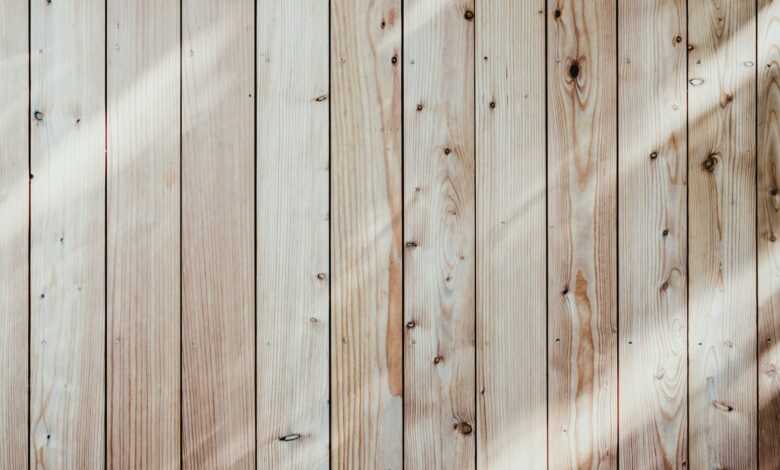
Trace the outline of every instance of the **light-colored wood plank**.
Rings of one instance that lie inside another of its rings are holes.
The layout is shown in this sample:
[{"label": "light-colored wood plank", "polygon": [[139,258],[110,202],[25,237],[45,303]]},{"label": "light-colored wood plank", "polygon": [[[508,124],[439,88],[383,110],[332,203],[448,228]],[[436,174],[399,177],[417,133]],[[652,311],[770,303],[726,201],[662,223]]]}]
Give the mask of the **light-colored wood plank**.
[{"label": "light-colored wood plank", "polygon": [[182,4],[182,270],[182,373],[183,467],[188,468],[255,468],[255,386],[254,187],[254,2],[250,0],[215,2],[208,0],[185,0]]},{"label": "light-colored wood plank", "polygon": [[475,240],[474,109],[474,2],[430,2],[423,0],[404,0],[404,7],[404,229],[404,319],[407,330],[404,345],[405,381],[404,391],[405,469],[467,469],[475,467]]},{"label": "light-colored wood plank", "polygon": [[33,116],[31,132],[31,261],[31,405],[30,468],[100,468],[104,465],[105,437],[105,81],[105,3],[92,0],[51,3],[31,1],[31,101]]},{"label": "light-colored wood plank", "polygon": [[108,31],[107,87],[108,91],[108,284],[108,397],[107,410],[108,466],[112,468],[178,468],[181,460],[180,416],[181,406],[180,356],[181,352],[180,211],[180,2],[110,0],[107,5]]},{"label": "light-colored wood plank", "polygon": [[777,444],[777,438],[780,434],[780,353],[777,346],[780,342],[780,244],[777,240],[780,236],[780,86],[780,3],[769,0],[759,0],[758,5],[757,40],[758,62],[758,95],[757,112],[758,138],[757,142],[758,186],[757,191],[758,225],[757,229],[758,267],[758,387],[759,398],[758,433],[758,464],[761,469],[772,470],[780,467],[780,448]]},{"label": "light-colored wood plank", "polygon": [[476,17],[477,125],[477,286],[478,468],[513,469],[521,462],[528,469],[542,469],[547,467],[546,334],[546,275],[545,78],[545,0],[524,1],[501,0],[479,3]]},{"label": "light-colored wood plank", "polygon": [[612,0],[601,0],[590,2],[549,0],[547,4],[549,124],[548,147],[549,333],[548,337],[549,411],[549,468],[617,468],[617,199],[617,109],[616,64],[617,56],[616,3]]},{"label": "light-colored wood plank", "polygon": [[690,469],[733,468],[747,469],[756,468],[756,314],[756,233],[755,72],[755,2],[751,0],[734,0],[727,2],[692,0],[689,6],[689,34],[688,91],[689,113],[689,277],[689,403]]},{"label": "light-colored wood plank", "polygon": [[397,470],[402,467],[402,394],[403,390],[402,335],[402,196],[401,173],[401,0],[331,0],[331,166],[331,262],[333,270],[331,308],[331,398],[332,404],[331,469],[371,468]]},{"label": "light-colored wood plank", "polygon": [[329,151],[328,0],[293,0],[284,2],[262,0],[258,3],[257,68],[258,103],[257,108],[257,272],[258,317],[257,342],[258,468],[301,469],[328,469],[329,421],[328,417],[329,325]]},{"label": "light-colored wood plank", "polygon": [[28,3],[15,0],[0,0],[0,86],[0,101],[3,105],[0,115],[0,218],[2,225],[0,232],[0,360],[4,365],[0,373],[0,468],[26,468],[28,459],[28,235],[29,184],[28,147],[29,142],[28,23]]},{"label": "light-colored wood plank", "polygon": [[680,468],[686,460],[687,447],[686,412],[686,229],[686,6],[684,0],[620,0],[618,4],[618,99],[619,145],[618,150],[619,304],[619,418],[620,466],[624,468]]}]

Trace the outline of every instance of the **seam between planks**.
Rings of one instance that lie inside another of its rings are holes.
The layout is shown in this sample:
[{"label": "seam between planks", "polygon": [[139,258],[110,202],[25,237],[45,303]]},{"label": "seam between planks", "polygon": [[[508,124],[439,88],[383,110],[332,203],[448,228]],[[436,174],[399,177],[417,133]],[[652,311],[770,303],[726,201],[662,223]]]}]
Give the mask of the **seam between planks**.
[{"label": "seam between planks", "polygon": [[[328,0],[328,125],[328,276],[328,336],[327,340],[328,364],[327,380],[328,384],[328,467],[333,468],[333,454],[332,443],[333,428],[332,381],[333,369],[332,346],[333,321],[332,314],[332,288],[333,284],[332,253],[331,239],[332,235],[332,173],[332,119],[331,115],[333,98],[332,93],[332,0]],[[255,18],[257,21],[257,10],[255,6]],[[257,84],[257,75],[254,82]]]},{"label": "seam between planks", "polygon": [[28,168],[28,210],[27,239],[28,243],[27,250],[27,441],[26,458],[28,470],[30,469],[31,451],[31,380],[31,342],[32,337],[31,276],[32,245],[31,241],[32,231],[32,186],[31,181],[33,176],[31,162],[31,149],[32,127],[30,123],[32,115],[32,104],[31,49],[31,0],[27,1],[27,64],[28,94],[27,130],[28,132],[27,146]]},{"label": "seam between planks", "polygon": [[615,270],[616,274],[615,279],[616,284],[615,293],[615,327],[617,331],[615,344],[616,358],[616,369],[614,377],[616,384],[616,418],[616,467],[620,467],[620,347],[621,342],[620,333],[620,234],[620,107],[620,4],[620,0],[615,0],[615,119],[615,238]]},{"label": "seam between planks", "polygon": [[759,314],[760,310],[759,287],[760,280],[759,275],[759,262],[760,264],[758,245],[759,230],[758,209],[759,202],[758,193],[759,178],[758,173],[760,155],[759,150],[759,132],[758,127],[759,99],[759,51],[758,44],[759,16],[758,0],[754,0],[754,55],[755,59],[754,66],[754,156],[755,160],[754,173],[754,194],[755,204],[754,223],[755,231],[754,236],[755,268],[755,319],[756,331],[755,335],[756,387],[755,405],[756,419],[756,444],[755,448],[756,456],[756,468],[761,469],[760,454],[760,423],[761,419],[760,400],[760,327]]},{"label": "seam between planks", "polygon": [[685,185],[686,199],[685,222],[686,226],[685,249],[686,268],[685,305],[686,309],[685,316],[685,346],[686,350],[685,385],[685,431],[686,435],[685,444],[685,464],[690,464],[690,348],[690,249],[689,245],[690,237],[690,222],[689,218],[690,210],[690,180],[689,176],[690,162],[690,112],[689,95],[690,87],[688,83],[690,74],[689,67],[690,24],[689,17],[689,0],[685,1],[686,48],[685,73],[685,91],[686,107],[685,111],[686,141]]},{"label": "seam between planks", "polygon": [[258,152],[257,145],[257,106],[258,102],[257,75],[257,41],[258,35],[257,18],[257,0],[253,4],[253,19],[254,23],[253,40],[253,97],[254,101],[253,106],[253,215],[253,289],[254,335],[254,388],[253,392],[254,416],[254,468],[257,470],[259,457],[258,446],[258,361],[258,292],[257,286],[258,276],[258,251],[257,214],[258,210],[257,203],[257,156]]}]

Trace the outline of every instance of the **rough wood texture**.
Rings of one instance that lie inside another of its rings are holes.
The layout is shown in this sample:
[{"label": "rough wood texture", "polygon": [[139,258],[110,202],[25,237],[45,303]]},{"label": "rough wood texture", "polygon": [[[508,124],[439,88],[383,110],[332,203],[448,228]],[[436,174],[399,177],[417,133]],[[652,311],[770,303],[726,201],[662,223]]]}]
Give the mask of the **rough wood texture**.
[{"label": "rough wood texture", "polygon": [[4,364],[0,371],[0,468],[26,468],[28,459],[28,238],[29,179],[28,154],[29,91],[28,82],[28,3],[15,0],[0,0],[0,86],[0,101],[3,105],[0,115],[0,219],[3,223],[0,232],[0,363]]},{"label": "rough wood texture", "polygon": [[686,122],[686,9],[684,0],[618,1],[619,172],[618,192],[619,258],[619,418],[620,466],[624,468],[680,468],[686,460]]},{"label": "rough wood texture", "polygon": [[549,124],[548,149],[549,331],[548,335],[549,439],[550,468],[617,469],[617,321],[616,196],[617,170],[616,5],[612,0],[587,2],[550,0],[547,7]]},{"label": "rough wood texture", "polygon": [[474,88],[474,1],[432,4],[425,0],[404,0],[404,163],[405,251],[404,260],[405,382],[404,393],[405,469],[469,469],[475,467],[475,239]]},{"label": "rough wood texture", "polygon": [[536,469],[547,466],[546,335],[546,282],[545,75],[545,32],[545,0],[522,1],[500,0],[479,3],[476,14],[477,162],[477,286],[478,468],[515,469],[520,461],[524,467]]},{"label": "rough wood texture", "polygon": [[293,0],[284,2],[262,0],[258,3],[257,72],[258,99],[257,114],[257,221],[258,368],[258,468],[311,469],[328,469],[329,422],[328,418],[329,324],[329,230],[328,213],[329,173],[328,0]]},{"label": "rough wood texture", "polygon": [[105,4],[90,0],[47,4],[42,1],[31,2],[31,100],[33,116],[31,134],[31,271],[31,405],[30,468],[99,468],[103,466],[105,454],[105,96]]},{"label": "rough wood texture", "polygon": [[182,314],[183,464],[185,468],[215,468],[250,469],[255,467],[255,388],[254,185],[254,2],[250,0],[215,2],[208,0],[185,0],[182,4],[182,101],[182,268],[183,310]]},{"label": "rough wood texture", "polygon": [[181,460],[180,417],[181,292],[180,271],[180,16],[179,2],[108,0],[108,221],[108,417],[108,467],[113,468],[178,468]]},{"label": "rough wood texture", "polygon": [[401,0],[380,0],[373,2],[358,0],[331,0],[331,7],[331,152],[331,256],[332,270],[331,398],[332,404],[331,467],[337,469],[366,468],[397,470],[402,467],[402,399],[403,383],[402,358],[401,101]]},{"label": "rough wood texture", "polygon": [[757,42],[758,58],[758,96],[757,111],[758,139],[757,143],[758,185],[757,191],[758,217],[757,237],[758,259],[758,364],[759,422],[758,433],[759,467],[766,470],[775,469],[780,465],[780,448],[777,444],[777,438],[780,434],[780,353],[776,346],[780,340],[780,244],[778,238],[780,231],[780,3],[769,0],[759,0],[758,5]]},{"label": "rough wood texture", "polygon": [[755,2],[751,0],[716,2],[709,0],[690,0],[689,9],[698,13],[690,16],[688,79],[689,85],[689,213],[689,401],[690,469],[729,468],[756,468],[756,299],[755,178],[756,172],[755,135]]}]

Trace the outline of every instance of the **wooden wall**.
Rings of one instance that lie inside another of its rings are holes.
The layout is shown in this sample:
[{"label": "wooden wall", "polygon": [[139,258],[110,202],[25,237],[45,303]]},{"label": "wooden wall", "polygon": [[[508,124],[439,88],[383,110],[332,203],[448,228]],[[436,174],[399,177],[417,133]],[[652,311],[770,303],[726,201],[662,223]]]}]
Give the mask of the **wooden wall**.
[{"label": "wooden wall", "polygon": [[378,469],[780,469],[780,234],[780,5],[770,0],[176,0],[0,0],[0,468],[141,468]]}]

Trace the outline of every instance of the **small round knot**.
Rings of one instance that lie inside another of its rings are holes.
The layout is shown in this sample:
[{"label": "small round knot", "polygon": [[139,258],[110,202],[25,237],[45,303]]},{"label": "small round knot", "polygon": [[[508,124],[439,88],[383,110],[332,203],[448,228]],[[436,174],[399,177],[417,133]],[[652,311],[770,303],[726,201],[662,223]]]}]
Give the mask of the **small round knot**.
[{"label": "small round knot", "polygon": [[456,430],[461,434],[464,435],[470,435],[472,432],[472,427],[469,423],[465,422],[460,422],[455,425]]}]

